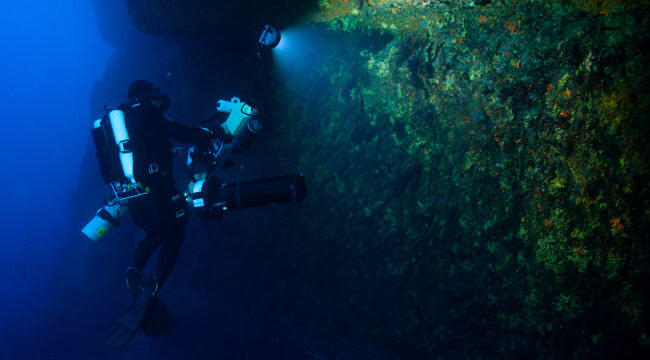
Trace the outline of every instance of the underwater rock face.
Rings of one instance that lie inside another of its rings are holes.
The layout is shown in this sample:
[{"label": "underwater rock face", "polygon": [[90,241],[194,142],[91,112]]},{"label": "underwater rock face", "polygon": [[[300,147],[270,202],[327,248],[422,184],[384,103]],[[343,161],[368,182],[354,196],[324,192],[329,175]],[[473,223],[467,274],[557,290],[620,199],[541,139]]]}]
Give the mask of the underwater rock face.
[{"label": "underwater rock face", "polygon": [[125,0],[130,14],[136,27],[147,33],[162,36],[189,44],[196,43],[222,43],[230,41],[236,32],[262,26],[269,22],[280,26],[292,22],[315,3],[311,1],[290,0],[270,1],[243,0],[237,1],[184,0]]},{"label": "underwater rock face", "polygon": [[[648,312],[650,193],[648,185],[650,66],[650,27],[648,2],[604,1],[473,1],[322,0],[308,13],[302,31],[313,33],[310,65],[273,73],[276,120],[270,128],[274,153],[287,154],[278,166],[289,171],[304,170],[308,181],[309,199],[299,207],[300,218],[288,220],[272,214],[258,225],[290,228],[268,253],[249,255],[250,261],[264,264],[283,278],[257,285],[255,292],[292,305],[289,315],[327,334],[377,344],[388,354],[405,358],[609,358],[650,352],[650,319]],[[241,3],[128,1],[130,12],[139,29],[180,42],[190,62],[198,56],[196,49],[207,38],[227,42],[228,33],[266,21],[264,12],[254,14],[249,24],[221,17],[241,13]],[[278,10],[269,10],[268,19],[289,26]]]}]

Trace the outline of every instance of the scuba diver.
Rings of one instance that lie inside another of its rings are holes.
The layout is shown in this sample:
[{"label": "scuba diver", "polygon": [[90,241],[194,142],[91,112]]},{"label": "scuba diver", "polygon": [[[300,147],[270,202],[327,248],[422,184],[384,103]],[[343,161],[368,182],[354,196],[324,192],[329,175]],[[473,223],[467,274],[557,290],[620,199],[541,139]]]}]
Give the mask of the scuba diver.
[{"label": "scuba diver", "polygon": [[[128,88],[128,101],[114,109],[106,107],[107,115],[94,122],[92,133],[101,172],[109,190],[106,204],[81,231],[95,242],[103,238],[110,228],[120,226],[120,220],[129,210],[136,226],[144,230],[145,236],[135,249],[132,266],[126,270],[126,284],[133,298],[133,304],[108,325],[104,333],[104,342],[111,347],[122,347],[142,329],[149,337],[165,335],[175,325],[171,313],[157,295],[170,274],[179,255],[180,247],[184,240],[189,205],[197,215],[206,219],[220,219],[230,211],[265,205],[271,203],[298,203],[306,197],[306,185],[302,174],[297,174],[229,183],[222,182],[213,172],[231,165],[230,155],[245,152],[262,127],[254,117],[258,112],[238,98],[219,101],[217,107],[202,123],[214,121],[219,113],[228,113],[228,118],[220,126],[204,127],[189,127],[166,118],[164,114],[172,99],[148,80],[136,80]],[[175,187],[172,170],[172,160],[177,151],[170,139],[194,145],[187,151],[187,159],[189,183],[185,193]],[[153,277],[144,277],[143,271],[149,259],[159,248]]]},{"label": "scuba diver", "polygon": [[[187,205],[183,194],[175,187],[172,170],[173,146],[169,139],[196,144],[207,142],[219,136],[207,128],[192,128],[170,120],[164,116],[164,112],[170,104],[170,97],[164,94],[151,82],[144,80],[133,81],[128,90],[128,101],[117,108],[125,114],[125,123],[129,136],[129,149],[133,154],[133,176],[146,191],[146,196],[136,196],[129,200],[128,207],[135,225],[145,231],[145,238],[138,244],[133,257],[133,266],[127,269],[126,283],[134,298],[134,305],[108,327],[104,339],[107,344],[117,347],[128,341],[143,324],[152,301],[164,311],[164,305],[159,300],[156,295],[170,274],[178,258],[180,247],[185,237],[185,224],[187,220]],[[142,271],[153,253],[159,247],[155,271],[153,279],[145,280]]]}]

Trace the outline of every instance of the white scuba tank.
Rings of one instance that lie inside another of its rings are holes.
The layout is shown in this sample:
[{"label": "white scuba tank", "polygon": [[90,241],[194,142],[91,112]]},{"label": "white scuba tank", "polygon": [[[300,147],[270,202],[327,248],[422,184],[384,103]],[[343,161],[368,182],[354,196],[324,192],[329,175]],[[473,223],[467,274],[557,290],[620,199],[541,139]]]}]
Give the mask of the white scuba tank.
[{"label": "white scuba tank", "polygon": [[118,146],[120,153],[120,160],[125,177],[132,183],[136,183],[134,176],[134,166],[133,153],[129,147],[130,139],[126,128],[124,112],[120,110],[114,110],[109,113],[109,119],[117,147]]}]

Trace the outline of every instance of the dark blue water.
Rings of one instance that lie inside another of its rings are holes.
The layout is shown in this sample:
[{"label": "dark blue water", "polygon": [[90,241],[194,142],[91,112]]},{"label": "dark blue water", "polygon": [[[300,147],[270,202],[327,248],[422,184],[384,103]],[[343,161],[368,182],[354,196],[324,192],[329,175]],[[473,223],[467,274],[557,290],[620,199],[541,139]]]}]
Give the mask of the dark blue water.
[{"label": "dark blue water", "polygon": [[[29,0],[4,3],[0,15],[0,70],[2,122],[1,140],[2,202],[0,257],[0,359],[128,358],[128,353],[113,353],[101,345],[101,329],[122,309],[107,296],[108,291],[92,291],[89,286],[99,289],[111,289],[91,271],[106,248],[94,247],[79,233],[79,225],[90,219],[103,200],[102,183],[97,166],[88,157],[91,152],[90,126],[93,119],[102,114],[102,105],[91,99],[106,97],[114,103],[126,95],[126,87],[132,79],[142,77],[172,81],[174,47],[164,42],[142,35],[132,26],[123,2],[90,1],[68,0],[48,2]],[[113,264],[114,268],[106,272],[115,275],[114,287],[122,290],[121,276],[123,264]],[[102,37],[99,26],[121,30]],[[119,254],[115,256],[128,261],[131,254]],[[114,298],[126,301],[120,292]],[[100,190],[87,193],[88,188]]]},{"label": "dark blue water", "polygon": [[4,292],[0,300],[0,332],[10,332],[18,319],[25,316],[34,319],[40,317],[39,310],[48,300],[48,294],[43,291],[55,272],[57,252],[68,240],[61,235],[66,233],[71,211],[68,200],[71,193],[77,186],[82,158],[87,142],[90,94],[95,81],[101,77],[112,50],[99,36],[94,9],[89,2],[71,0],[50,2],[28,0],[3,4],[3,9],[0,13],[0,45],[2,49],[0,60],[0,81],[2,88],[0,103],[3,114],[3,130],[0,134],[2,147],[2,187],[4,191],[2,218],[3,240],[0,244],[0,285]]}]

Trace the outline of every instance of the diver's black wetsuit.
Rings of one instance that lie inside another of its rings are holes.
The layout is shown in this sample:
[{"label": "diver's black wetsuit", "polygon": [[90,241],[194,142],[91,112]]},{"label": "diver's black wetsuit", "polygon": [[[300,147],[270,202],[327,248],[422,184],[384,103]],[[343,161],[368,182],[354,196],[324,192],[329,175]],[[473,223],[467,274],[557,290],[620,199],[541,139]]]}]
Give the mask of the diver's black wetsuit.
[{"label": "diver's black wetsuit", "polygon": [[[183,195],[174,185],[172,170],[173,145],[169,139],[196,144],[211,140],[216,137],[211,131],[200,128],[192,128],[169,120],[164,117],[165,106],[156,106],[161,102],[144,97],[122,105],[120,109],[126,113],[126,125],[131,139],[130,143],[134,156],[134,177],[150,191],[147,195],[129,200],[129,210],[136,225],[144,230],[146,234],[145,238],[138,246],[134,255],[134,266],[141,271],[155,250],[160,247],[155,271],[159,287],[163,284],[175,265],[181,244],[185,237],[185,225],[187,218],[187,207]],[[168,104],[169,98],[165,98]]]}]

